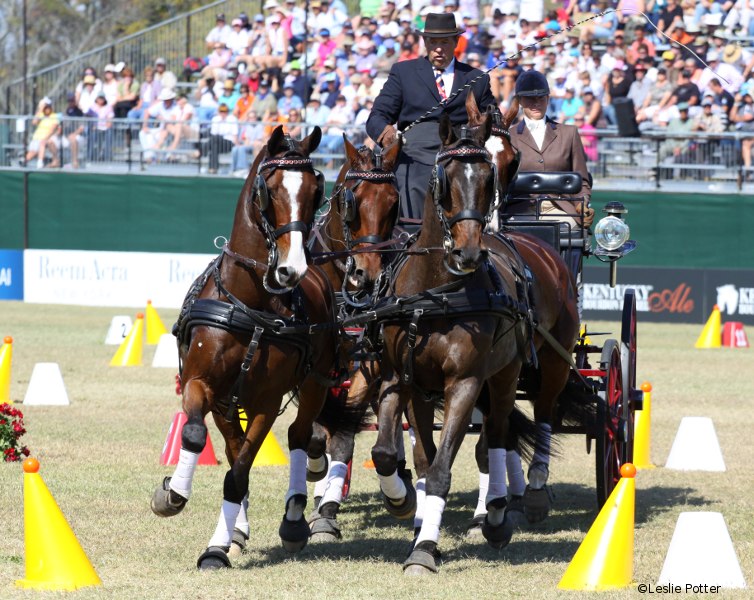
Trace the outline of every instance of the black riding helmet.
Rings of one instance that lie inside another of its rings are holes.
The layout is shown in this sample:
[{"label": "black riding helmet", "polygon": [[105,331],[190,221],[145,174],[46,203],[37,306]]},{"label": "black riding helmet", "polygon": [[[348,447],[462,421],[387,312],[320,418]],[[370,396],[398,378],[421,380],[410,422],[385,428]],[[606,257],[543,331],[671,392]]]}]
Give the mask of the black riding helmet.
[{"label": "black riding helmet", "polygon": [[515,96],[532,97],[548,96],[550,92],[549,86],[546,77],[541,73],[535,70],[529,70],[522,73],[517,77],[515,88]]}]

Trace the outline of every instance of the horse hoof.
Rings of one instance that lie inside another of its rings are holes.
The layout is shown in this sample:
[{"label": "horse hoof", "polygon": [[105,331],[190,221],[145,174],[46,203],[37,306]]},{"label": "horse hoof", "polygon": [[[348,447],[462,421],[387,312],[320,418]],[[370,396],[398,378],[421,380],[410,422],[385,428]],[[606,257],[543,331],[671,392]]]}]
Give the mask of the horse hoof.
[{"label": "horse hoof", "polygon": [[482,526],[481,531],[490,546],[494,549],[501,549],[507,546],[512,539],[514,526],[511,519],[505,514],[503,521],[499,526],[492,526],[486,517]]},{"label": "horse hoof", "polygon": [[156,489],[151,500],[151,508],[154,514],[163,517],[169,517],[174,516],[181,512],[187,503],[187,500],[169,488],[171,477],[165,477],[161,486]]},{"label": "horse hoof", "polygon": [[341,533],[339,525],[336,519],[320,516],[309,522],[311,532],[310,536],[311,542],[332,542],[341,539]]},{"label": "horse hoof", "polygon": [[546,488],[538,489],[533,489],[527,485],[523,499],[524,514],[528,522],[532,524],[538,523],[544,521],[548,515],[551,507],[551,500],[549,492]]},{"label": "horse hoof", "polygon": [[306,474],[307,482],[317,482],[323,479],[327,474],[329,470],[329,460],[326,454],[325,456],[324,454],[325,462],[324,470],[320,471],[310,471],[307,463],[307,469]]},{"label": "horse hoof", "polygon": [[441,561],[441,554],[437,548],[437,544],[429,541],[423,541],[416,545],[409,556],[403,564],[404,575],[419,575],[436,574],[438,571],[438,567]]},{"label": "horse hoof", "polygon": [[309,539],[311,533],[309,525],[303,516],[296,521],[291,521],[284,517],[279,529],[279,534],[284,548],[288,553],[297,553],[305,547]]},{"label": "horse hoof", "polygon": [[515,529],[516,528],[522,528],[527,524],[527,520],[525,516],[525,511],[524,507],[523,496],[513,495],[506,509],[506,518],[510,519]]},{"label": "horse hoof", "polygon": [[231,563],[225,548],[213,546],[214,547],[208,547],[200,556],[197,562],[197,568],[201,570],[210,570],[227,568],[231,568]]},{"label": "horse hoof", "polygon": [[485,514],[481,514],[473,517],[468,523],[466,527],[466,537],[471,538],[477,538],[482,535],[482,526],[484,522],[485,518]]},{"label": "horse hoof", "polygon": [[239,529],[235,528],[233,533],[231,546],[228,552],[228,556],[232,558],[237,557],[241,555],[246,546],[247,542],[249,536]]},{"label": "horse hoof", "polygon": [[416,491],[409,478],[408,482],[404,479],[406,486],[407,493],[402,502],[396,504],[383,493],[383,503],[387,511],[394,517],[400,520],[405,520],[413,518],[416,512],[417,502]]}]

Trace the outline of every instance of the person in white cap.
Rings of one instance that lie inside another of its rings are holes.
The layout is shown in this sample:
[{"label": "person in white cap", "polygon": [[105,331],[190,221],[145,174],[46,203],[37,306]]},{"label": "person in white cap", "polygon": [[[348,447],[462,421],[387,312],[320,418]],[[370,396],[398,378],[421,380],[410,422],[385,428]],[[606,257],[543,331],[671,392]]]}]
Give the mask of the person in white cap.
[{"label": "person in white cap", "polygon": [[114,64],[107,64],[104,69],[104,80],[102,86],[102,90],[105,94],[106,99],[109,106],[113,107],[117,101],[118,93],[118,81],[116,77],[116,70]]},{"label": "person in white cap", "polygon": [[234,58],[246,54],[250,43],[249,31],[243,26],[243,21],[239,18],[234,18],[231,23],[232,32],[227,38],[225,45],[232,51]]},{"label": "person in white cap", "polygon": [[[163,88],[160,93],[157,102],[152,105],[145,111],[140,140],[143,148],[150,150],[156,150],[162,148],[170,134],[175,137],[180,135],[181,123],[181,110],[175,101],[177,93],[169,88]],[[158,122],[157,131],[151,130],[149,126],[152,119]]]}]

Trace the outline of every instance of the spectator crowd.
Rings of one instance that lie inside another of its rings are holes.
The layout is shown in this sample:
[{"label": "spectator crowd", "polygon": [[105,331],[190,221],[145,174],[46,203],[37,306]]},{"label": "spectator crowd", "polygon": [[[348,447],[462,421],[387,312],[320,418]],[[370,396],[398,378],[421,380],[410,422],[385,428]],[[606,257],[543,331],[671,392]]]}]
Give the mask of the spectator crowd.
[{"label": "spectator crowd", "polygon": [[[665,131],[673,135],[661,147],[662,156],[687,160],[693,146],[685,135],[694,132],[720,133],[726,131],[752,132],[737,148],[746,167],[750,167],[754,128],[754,56],[748,44],[754,35],[754,3],[747,0],[567,0],[548,12],[542,0],[361,0],[358,15],[349,15],[343,0],[309,0],[307,10],[302,0],[266,0],[260,14],[216,15],[215,25],[206,35],[205,55],[189,57],[181,64],[169,64],[161,56],[137,75],[126,63],[104,65],[101,78],[96,69],[87,66],[78,85],[67,96],[68,105],[58,115],[48,97],[41,101],[34,119],[35,129],[26,159],[42,167],[49,152],[49,167],[59,167],[60,146],[70,149],[70,166],[79,168],[79,149],[84,150],[88,161],[111,160],[119,128],[128,142],[137,135],[147,160],[177,160],[184,152],[191,156],[208,155],[210,173],[220,170],[220,155],[230,153],[231,173],[245,176],[252,160],[277,124],[284,124],[294,136],[305,135],[310,126],[319,125],[324,133],[319,152],[332,158],[342,150],[344,132],[355,144],[370,143],[363,128],[374,100],[388,77],[393,64],[423,55],[422,37],[416,32],[429,12],[450,12],[463,32],[455,51],[456,58],[482,70],[490,70],[492,92],[504,112],[510,105],[516,80],[523,71],[534,68],[546,74],[551,89],[550,118],[579,127],[589,160],[597,160],[596,129],[617,128],[628,113],[640,131]],[[85,124],[73,117],[92,117]]]}]

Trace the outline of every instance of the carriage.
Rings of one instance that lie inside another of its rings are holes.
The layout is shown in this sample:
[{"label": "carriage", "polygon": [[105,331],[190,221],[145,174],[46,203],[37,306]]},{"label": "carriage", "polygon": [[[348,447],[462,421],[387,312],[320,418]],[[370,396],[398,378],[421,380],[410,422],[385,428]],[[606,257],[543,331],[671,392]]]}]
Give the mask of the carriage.
[{"label": "carriage", "polygon": [[[570,360],[572,368],[565,394],[581,393],[586,395],[593,408],[585,422],[580,424],[564,424],[561,414],[553,425],[553,433],[585,434],[587,451],[595,454],[596,491],[598,505],[602,506],[620,478],[620,465],[633,460],[634,425],[635,411],[642,408],[642,392],[636,385],[637,323],[635,290],[629,288],[624,292],[619,339],[609,338],[597,345],[590,340],[609,334],[588,331],[587,325],[582,322],[580,337]],[[588,229],[543,216],[542,203],[563,200],[583,204],[584,198],[577,196],[582,188],[582,177],[577,173],[544,173],[528,172],[518,174],[510,189],[508,203],[512,205],[525,202],[534,203],[532,214],[505,218],[505,230],[525,232],[538,237],[561,253],[580,282],[584,260],[592,256],[608,264],[610,285],[615,286],[617,279],[617,261],[636,248],[636,242],[628,239],[629,229],[624,220],[625,208],[620,202],[609,202],[604,209],[606,216],[595,224],[593,237]],[[519,390],[518,398],[527,399],[527,392]]]}]

